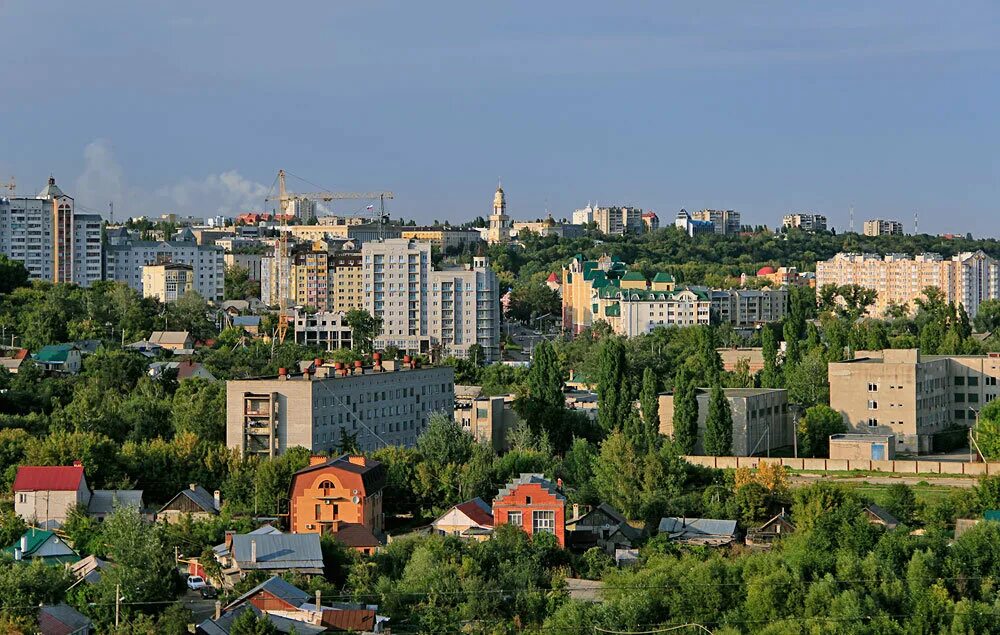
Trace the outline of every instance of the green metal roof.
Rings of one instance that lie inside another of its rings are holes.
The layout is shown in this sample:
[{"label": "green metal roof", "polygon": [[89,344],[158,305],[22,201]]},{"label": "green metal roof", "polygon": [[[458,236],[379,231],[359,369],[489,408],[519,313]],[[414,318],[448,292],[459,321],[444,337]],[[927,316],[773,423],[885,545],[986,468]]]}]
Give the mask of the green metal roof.
[{"label": "green metal roof", "polygon": [[606,307],[605,315],[609,317],[620,317],[620,306],[617,302]]},{"label": "green metal roof", "polygon": [[42,362],[53,363],[66,362],[68,357],[68,353],[76,348],[74,344],[58,344],[54,345],[49,345],[45,346],[35,355],[35,359]]},{"label": "green metal roof", "polygon": [[671,274],[664,272],[659,272],[653,277],[653,282],[673,282],[674,278]]},{"label": "green metal roof", "polygon": [[646,278],[641,272],[635,271],[628,271],[621,279],[624,281],[641,281],[645,282]]},{"label": "green metal roof", "polygon": [[602,276],[593,280],[591,285],[593,289],[600,289],[606,287],[612,283],[606,277]]},{"label": "green metal roof", "polygon": [[[25,560],[34,558],[33,554],[38,550],[49,540],[56,536],[53,531],[36,529],[32,528],[22,535],[27,538],[26,549],[22,552],[22,556]],[[79,557],[75,553],[52,556],[45,556],[42,560],[47,563],[70,563],[79,561]],[[13,557],[16,549],[21,547],[21,539],[19,538],[15,543],[4,549],[4,553]]]}]

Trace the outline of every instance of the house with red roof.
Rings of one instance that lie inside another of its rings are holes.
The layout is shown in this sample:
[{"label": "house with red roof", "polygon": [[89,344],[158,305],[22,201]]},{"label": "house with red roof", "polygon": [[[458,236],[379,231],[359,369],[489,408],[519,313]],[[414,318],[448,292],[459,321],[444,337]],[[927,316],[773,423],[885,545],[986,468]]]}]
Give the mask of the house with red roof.
[{"label": "house with red roof", "polygon": [[437,533],[444,535],[452,535],[479,541],[487,540],[492,534],[494,524],[493,511],[489,504],[477,497],[454,506],[433,522],[432,526]]},{"label": "house with red roof", "polygon": [[373,539],[379,544],[378,538],[383,528],[382,493],[386,480],[386,468],[379,462],[362,456],[346,454],[335,458],[316,456],[310,458],[310,465],[293,475],[290,488],[289,526],[293,533],[326,533],[336,535],[344,530],[345,544],[365,553],[374,549]]},{"label": "house with red roof", "polygon": [[492,506],[495,528],[506,523],[517,526],[530,535],[549,533],[555,535],[559,545],[565,547],[565,511],[566,499],[557,486],[541,474],[523,473],[499,491],[493,502]]},{"label": "house with red roof", "polygon": [[90,490],[84,474],[84,467],[78,460],[72,466],[22,466],[18,468],[13,486],[15,512],[28,523],[47,529],[58,528],[64,524],[69,513],[76,505],[87,506],[88,514],[100,519],[106,517],[119,505],[142,509],[142,490]]},{"label": "house with red roof", "polygon": [[561,284],[559,278],[556,273],[551,273],[546,280],[546,285],[552,290],[559,293],[561,288]]}]

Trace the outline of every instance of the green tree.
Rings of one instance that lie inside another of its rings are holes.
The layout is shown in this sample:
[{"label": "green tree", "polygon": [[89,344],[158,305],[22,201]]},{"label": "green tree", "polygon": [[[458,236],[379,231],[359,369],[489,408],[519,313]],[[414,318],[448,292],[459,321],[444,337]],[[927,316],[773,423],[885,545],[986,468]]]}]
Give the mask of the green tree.
[{"label": "green tree", "polygon": [[230,635],[277,635],[281,632],[270,620],[266,615],[259,616],[252,610],[251,605],[245,604],[245,609],[240,612],[232,622],[229,629]]},{"label": "green tree", "polygon": [[345,313],[345,321],[352,331],[352,348],[357,352],[363,355],[369,355],[374,349],[374,340],[381,334],[382,326],[382,318],[374,317],[365,310],[355,309]]},{"label": "green tree", "polygon": [[27,286],[29,278],[29,273],[22,262],[10,259],[4,255],[0,255],[0,294],[11,293],[14,289]]},{"label": "green tree", "polygon": [[654,448],[658,445],[660,425],[659,406],[659,382],[652,368],[646,367],[643,372],[642,387],[640,393],[640,400],[643,428],[643,433],[641,444],[643,448]]},{"label": "green tree", "polygon": [[680,366],[675,377],[674,386],[673,439],[682,454],[689,455],[693,454],[697,445],[699,409],[697,398],[697,389],[692,378],[684,366]]},{"label": "green tree", "polygon": [[769,326],[765,325],[761,331],[762,352],[763,360],[763,368],[761,372],[761,386],[764,388],[781,388],[781,376],[777,366],[777,356],[778,348],[776,339],[773,330]]},{"label": "green tree", "polygon": [[146,373],[149,360],[140,354],[131,351],[111,350],[101,348],[95,354],[86,356],[84,360],[84,376],[101,391],[115,391],[121,393],[128,393]]},{"label": "green tree", "polygon": [[844,433],[847,429],[842,416],[835,410],[823,404],[808,408],[798,422],[798,431],[800,442],[799,454],[808,457],[823,457],[828,456],[829,448],[829,437],[834,434]]},{"label": "green tree", "polygon": [[224,300],[243,300],[260,297],[260,281],[251,281],[249,271],[247,268],[237,265],[234,265],[225,267],[224,278]]},{"label": "green tree", "polygon": [[811,350],[798,364],[785,366],[784,373],[789,402],[799,404],[805,407],[827,403],[829,399],[828,366],[822,347]]},{"label": "green tree", "polygon": [[625,353],[625,347],[620,337],[610,337],[604,341],[600,353],[598,371],[598,424],[606,432],[616,429],[621,429],[633,407],[628,382],[628,366]]},{"label": "green tree", "polygon": [[550,341],[544,340],[535,347],[527,377],[528,391],[531,398],[541,404],[546,406],[560,409],[565,407],[565,398],[563,394],[563,380],[555,350]]},{"label": "green tree", "polygon": [[205,441],[220,443],[225,442],[226,390],[224,382],[207,380],[202,378],[189,378],[181,381],[173,399],[171,418],[175,432],[192,432]]},{"label": "green tree", "polygon": [[732,451],[732,415],[730,405],[721,386],[715,385],[712,390],[709,400],[709,406],[706,421],[706,427],[704,443],[704,450],[707,455],[720,456],[730,455]]},{"label": "green tree", "polygon": [[980,333],[991,333],[1000,329],[1000,300],[996,299],[986,299],[979,304],[974,322],[975,330]]},{"label": "green tree", "polygon": [[428,428],[417,440],[417,447],[420,453],[427,462],[437,466],[456,465],[462,465],[471,457],[472,447],[475,443],[472,437],[463,430],[461,426],[446,415],[439,413],[433,413],[429,419]]},{"label": "green tree", "polygon": [[912,522],[916,514],[917,504],[915,495],[912,489],[907,485],[903,483],[897,483],[891,485],[887,488],[881,505],[891,514],[904,523],[908,524]]}]

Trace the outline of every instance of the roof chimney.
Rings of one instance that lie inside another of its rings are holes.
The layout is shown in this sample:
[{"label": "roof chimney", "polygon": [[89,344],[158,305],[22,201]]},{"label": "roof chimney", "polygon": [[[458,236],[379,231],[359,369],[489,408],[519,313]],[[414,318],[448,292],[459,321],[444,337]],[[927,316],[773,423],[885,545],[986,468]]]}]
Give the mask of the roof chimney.
[{"label": "roof chimney", "polygon": [[20,537],[20,549],[22,554],[28,551],[28,542],[27,535],[26,533]]},{"label": "roof chimney", "polygon": [[215,490],[213,493],[214,503],[214,507],[216,511],[221,510],[221,494],[220,490]]},{"label": "roof chimney", "polygon": [[23,552],[21,548],[17,547],[14,551],[14,560],[17,561],[21,561],[23,558]]},{"label": "roof chimney", "polygon": [[195,483],[191,483],[189,484],[189,488],[191,491],[195,491],[197,488],[197,484]]},{"label": "roof chimney", "polygon": [[233,537],[236,531],[228,530],[225,533],[224,541],[226,550],[232,554]]},{"label": "roof chimney", "polygon": [[256,540],[252,538],[250,545],[251,549],[250,558],[251,563],[257,563],[257,547]]},{"label": "roof chimney", "polygon": [[328,457],[321,455],[311,455],[309,459],[309,465],[311,466],[318,465],[324,463],[328,460]]},{"label": "roof chimney", "polygon": [[79,460],[74,460],[72,464],[75,467],[82,467],[83,465],[81,461]]},{"label": "roof chimney", "polygon": [[347,460],[352,464],[364,467],[366,464],[366,458],[362,455],[350,455]]},{"label": "roof chimney", "polygon": [[322,597],[321,590],[317,588],[315,592],[315,598],[316,610],[321,613],[322,611]]},{"label": "roof chimney", "polygon": [[215,620],[219,620],[221,616],[222,607],[221,602],[222,601],[216,600],[215,605],[215,609],[214,618]]},{"label": "roof chimney", "polygon": [[287,380],[287,369],[282,367],[278,369],[278,378],[281,380]]}]

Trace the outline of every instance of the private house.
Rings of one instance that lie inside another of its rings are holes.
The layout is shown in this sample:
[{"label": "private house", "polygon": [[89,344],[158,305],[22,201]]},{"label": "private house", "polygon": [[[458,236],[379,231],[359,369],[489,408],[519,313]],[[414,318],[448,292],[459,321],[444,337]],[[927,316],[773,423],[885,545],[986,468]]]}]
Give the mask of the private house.
[{"label": "private house", "polygon": [[748,530],[745,540],[746,545],[768,549],[776,542],[786,536],[795,532],[795,526],[783,509],[780,514],[777,515],[758,527]]},{"label": "private house", "polygon": [[46,564],[70,564],[79,560],[79,555],[61,538],[51,531],[32,528],[27,531],[13,544],[4,549],[4,553],[12,557],[15,562],[39,560]]},{"label": "private house", "polygon": [[22,348],[20,349],[15,349],[4,352],[0,359],[0,365],[12,374],[17,374],[25,359],[30,357],[29,350]]},{"label": "private house", "polygon": [[177,380],[196,378],[204,379],[210,381],[216,381],[216,377],[200,363],[193,360],[154,362],[149,365],[147,372],[153,378],[158,378],[170,371],[175,371]]},{"label": "private house", "polygon": [[736,540],[736,520],[728,520],[667,517],[661,519],[658,529],[659,533],[667,535],[671,541],[686,545],[715,547],[728,545]]},{"label": "private house", "polygon": [[891,531],[899,525],[899,520],[883,508],[873,503],[869,503],[862,509],[868,519],[870,524],[876,525],[880,525]]},{"label": "private house", "polygon": [[602,502],[597,507],[578,516],[574,512],[574,517],[566,523],[567,540],[570,546],[576,550],[584,551],[592,547],[598,547],[613,556],[617,550],[625,550],[635,548],[642,537],[642,531],[628,524],[627,520],[611,506]]},{"label": "private house", "polygon": [[232,326],[236,328],[240,328],[248,334],[255,337],[260,334],[261,316],[244,316],[236,316],[231,319]]},{"label": "private house", "polygon": [[531,536],[541,533],[549,533],[555,536],[558,544],[562,547],[566,545],[565,509],[566,499],[555,484],[545,478],[542,474],[523,473],[499,491],[493,502],[494,527],[506,524],[517,526]]},{"label": "private house", "polygon": [[204,520],[217,515],[221,507],[221,498],[218,489],[212,494],[199,485],[191,483],[188,488],[179,492],[157,512],[156,519],[169,524],[176,522],[184,515],[190,515],[193,520]]},{"label": "private house", "polygon": [[[346,454],[335,458],[316,456],[310,457],[310,465],[293,475],[290,488],[289,525],[293,533],[337,533],[352,525],[361,525],[374,535],[381,534],[383,528],[382,493],[386,479],[386,468],[379,462],[362,456]],[[361,532],[352,529],[351,536],[357,539]]]},{"label": "private house", "polygon": [[156,343],[146,340],[142,340],[125,345],[123,349],[137,352],[149,358],[154,358],[160,355],[161,352],[165,350],[163,347]]},{"label": "private house", "polygon": [[148,341],[161,347],[173,351],[185,351],[192,350],[194,346],[194,340],[188,331],[153,331],[150,336]]},{"label": "private house", "polygon": [[383,541],[378,537],[365,525],[354,523],[343,523],[339,521],[334,521],[331,531],[335,539],[342,544],[364,555],[372,555],[383,545]]},{"label": "private house", "polygon": [[483,542],[492,535],[494,524],[492,507],[484,501],[478,497],[454,506],[437,519],[433,521],[432,526],[435,532],[444,535],[451,535]]},{"label": "private house", "polygon": [[89,514],[100,520],[112,512],[115,506],[127,506],[142,509],[142,490],[91,490],[87,484],[82,464],[75,462],[73,466],[22,466],[18,468],[12,489],[14,494],[14,510],[25,521],[46,529],[61,527],[70,511],[78,505],[86,506]]},{"label": "private house", "polygon": [[56,605],[42,606],[39,610],[37,619],[38,623],[38,632],[42,635],[89,635],[96,632],[91,620],[65,603],[61,603]]},{"label": "private house", "polygon": [[82,368],[82,350],[74,344],[55,344],[45,346],[32,356],[35,362],[39,364],[45,371],[53,373],[70,374],[78,374]]},{"label": "private house", "polygon": [[93,585],[100,581],[103,570],[109,567],[109,563],[93,555],[90,555],[71,565],[70,570],[76,579],[69,587],[71,589],[81,584]]},{"label": "private house", "polygon": [[216,556],[221,566],[224,586],[230,587],[248,573],[254,571],[261,571],[274,574],[293,571],[307,575],[323,575],[324,566],[319,534],[283,534],[279,533],[257,534],[237,534],[227,531],[223,550],[216,550]]}]

